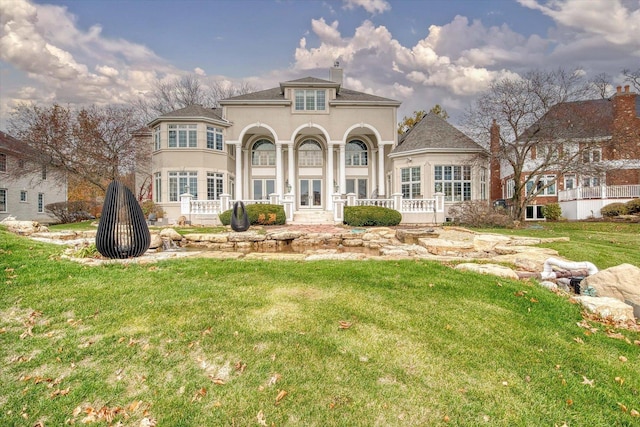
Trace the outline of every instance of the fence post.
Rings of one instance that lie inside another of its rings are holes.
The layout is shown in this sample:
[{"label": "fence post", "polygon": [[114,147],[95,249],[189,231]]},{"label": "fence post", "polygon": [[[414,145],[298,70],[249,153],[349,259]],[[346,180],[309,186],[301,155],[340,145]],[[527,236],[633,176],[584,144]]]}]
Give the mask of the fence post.
[{"label": "fence post", "polygon": [[230,194],[220,194],[220,213],[224,212],[230,209]]},{"label": "fence post", "polygon": [[607,199],[607,187],[606,185],[602,185],[601,188],[601,199]]},{"label": "fence post", "polygon": [[334,221],[340,223],[344,222],[344,213],[345,199],[341,199],[338,195],[334,195],[333,203],[334,205]]},{"label": "fence post", "polygon": [[356,198],[356,194],[354,193],[349,193],[345,196],[347,196],[347,205],[350,206],[356,206],[356,201],[355,203]]},{"label": "fence post", "polygon": [[269,203],[274,205],[279,204],[279,194],[277,193],[272,193],[270,194],[269,195]]},{"label": "fence post", "polygon": [[393,209],[402,212],[402,193],[396,193],[392,194],[393,205]]},{"label": "fence post", "polygon": [[180,198],[181,202],[181,214],[183,215],[187,215],[191,213],[191,201],[193,197],[194,196],[188,193],[183,193],[185,194],[181,194]]},{"label": "fence post", "polygon": [[293,195],[290,193],[283,195],[282,200],[283,207],[285,212],[286,220],[288,221],[292,221],[293,219]]}]

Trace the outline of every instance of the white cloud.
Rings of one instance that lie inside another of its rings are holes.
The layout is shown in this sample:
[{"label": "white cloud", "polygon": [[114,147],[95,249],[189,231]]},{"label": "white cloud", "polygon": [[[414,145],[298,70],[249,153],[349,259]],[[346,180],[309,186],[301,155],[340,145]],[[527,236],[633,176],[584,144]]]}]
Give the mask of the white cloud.
[{"label": "white cloud", "polygon": [[358,7],[362,7],[364,9],[369,13],[374,14],[380,14],[385,12],[391,10],[391,6],[389,2],[385,0],[343,0],[344,6],[342,6],[346,9],[354,9]]}]

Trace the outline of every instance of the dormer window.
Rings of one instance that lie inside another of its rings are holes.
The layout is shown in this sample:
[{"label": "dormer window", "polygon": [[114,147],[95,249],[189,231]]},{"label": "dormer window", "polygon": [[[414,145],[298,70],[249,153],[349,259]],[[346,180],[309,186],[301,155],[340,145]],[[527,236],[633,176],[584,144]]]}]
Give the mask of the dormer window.
[{"label": "dormer window", "polygon": [[324,111],[326,108],[326,94],[325,90],[295,90],[295,111]]}]

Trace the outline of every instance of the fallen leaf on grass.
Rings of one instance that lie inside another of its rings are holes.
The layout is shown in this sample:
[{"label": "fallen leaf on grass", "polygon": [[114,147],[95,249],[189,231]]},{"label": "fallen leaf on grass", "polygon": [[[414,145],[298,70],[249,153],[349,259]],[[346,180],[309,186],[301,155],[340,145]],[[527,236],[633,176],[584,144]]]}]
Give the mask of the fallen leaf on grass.
[{"label": "fallen leaf on grass", "polygon": [[517,297],[522,297],[529,292],[522,290],[521,290],[516,292],[513,294]]},{"label": "fallen leaf on grass", "polygon": [[584,344],[584,341],[579,337],[575,337],[573,340],[576,342],[580,344]]},{"label": "fallen leaf on grass", "polygon": [[263,426],[267,426],[266,419],[264,412],[261,410],[260,410],[257,415],[257,421],[259,425]]},{"label": "fallen leaf on grass", "polygon": [[628,359],[624,356],[620,355],[622,356],[619,356],[619,360],[624,363],[627,362]]},{"label": "fallen leaf on grass", "polygon": [[622,412],[628,412],[628,408],[626,407],[627,406],[619,402],[617,403]]},{"label": "fallen leaf on grass", "polygon": [[204,388],[202,388],[196,392],[190,402],[201,401],[204,396],[206,396],[207,392],[206,388],[202,387]]},{"label": "fallen leaf on grass", "polygon": [[621,377],[615,377],[615,382],[620,383],[618,384],[623,385],[625,381],[625,379]]},{"label": "fallen leaf on grass", "polygon": [[566,402],[568,406],[572,406],[573,404],[573,400],[571,399],[567,399]]},{"label": "fallen leaf on grass", "polygon": [[54,391],[54,392],[50,394],[50,398],[52,399],[58,396],[65,396],[69,394],[70,390],[69,386],[65,389],[58,389]]},{"label": "fallen leaf on grass", "polygon": [[276,397],[275,404],[276,405],[278,405],[281,401],[288,393],[287,391],[283,390],[281,390]]},{"label": "fallen leaf on grass", "polygon": [[353,324],[352,322],[346,321],[339,321],[339,328],[342,329],[349,329]]},{"label": "fallen leaf on grass", "polygon": [[583,376],[583,380],[581,384],[588,385],[592,387],[594,387],[594,381],[596,380],[590,380],[585,376]]},{"label": "fallen leaf on grass", "polygon": [[640,412],[634,409],[633,409],[630,411],[630,415],[633,417],[640,417]]},{"label": "fallen leaf on grass", "polygon": [[275,373],[275,374],[271,376],[267,383],[267,386],[271,386],[275,385],[277,381],[281,378],[281,375],[279,373]]},{"label": "fallen leaf on grass", "polygon": [[219,385],[225,385],[226,383],[226,381],[224,379],[210,375],[209,377],[212,381],[214,384]]},{"label": "fallen leaf on grass", "polygon": [[235,365],[234,368],[235,366],[236,371],[238,371],[241,373],[243,373],[247,366],[244,362],[243,364],[242,361],[238,361]]},{"label": "fallen leaf on grass", "polygon": [[32,331],[32,327],[28,327],[27,330],[20,335],[20,339],[24,339],[28,336],[32,337],[34,336]]}]

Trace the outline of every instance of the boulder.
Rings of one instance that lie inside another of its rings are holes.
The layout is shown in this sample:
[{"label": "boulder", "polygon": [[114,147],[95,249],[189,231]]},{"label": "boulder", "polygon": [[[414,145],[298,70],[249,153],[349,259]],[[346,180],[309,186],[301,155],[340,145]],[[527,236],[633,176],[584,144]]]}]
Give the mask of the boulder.
[{"label": "boulder", "polygon": [[466,253],[473,252],[475,248],[474,247],[473,242],[467,241],[457,241],[438,238],[421,238],[417,240],[421,246],[425,247],[431,254],[438,255],[458,256],[462,256]]},{"label": "boulder", "polygon": [[169,240],[176,241],[181,241],[183,237],[182,236],[182,235],[172,228],[164,228],[159,233],[161,237],[171,239]]},{"label": "boulder", "polygon": [[508,236],[506,236],[495,234],[480,234],[474,236],[473,242],[476,249],[480,251],[485,251],[489,252],[493,250],[497,245],[506,244],[512,239]]},{"label": "boulder", "polygon": [[519,278],[518,274],[510,268],[503,266],[495,264],[487,264],[465,263],[460,263],[455,268],[456,270],[467,271],[471,271],[483,274],[489,274],[511,279],[518,280]]},{"label": "boulder", "polygon": [[397,239],[401,242],[407,244],[413,244],[417,243],[418,239],[423,238],[436,238],[440,235],[432,228],[427,229],[400,229],[396,230],[395,234]]},{"label": "boulder", "polygon": [[615,298],[609,297],[578,296],[573,298],[580,303],[587,310],[598,315],[603,318],[609,318],[614,321],[618,322],[622,322],[634,319],[633,307]]},{"label": "boulder", "polygon": [[622,302],[627,302],[636,308],[635,315],[640,318],[640,268],[630,264],[622,264],[601,271],[585,278],[581,283],[582,288],[592,287],[595,291],[597,297],[610,297],[615,298]]},{"label": "boulder", "polygon": [[155,233],[151,234],[151,239],[149,249],[155,249],[162,248],[163,246],[163,241],[159,234]]},{"label": "boulder", "polygon": [[10,232],[21,235],[30,235],[37,232],[47,232],[49,231],[47,227],[42,225],[36,221],[29,221],[13,220],[7,218],[1,222]]}]

